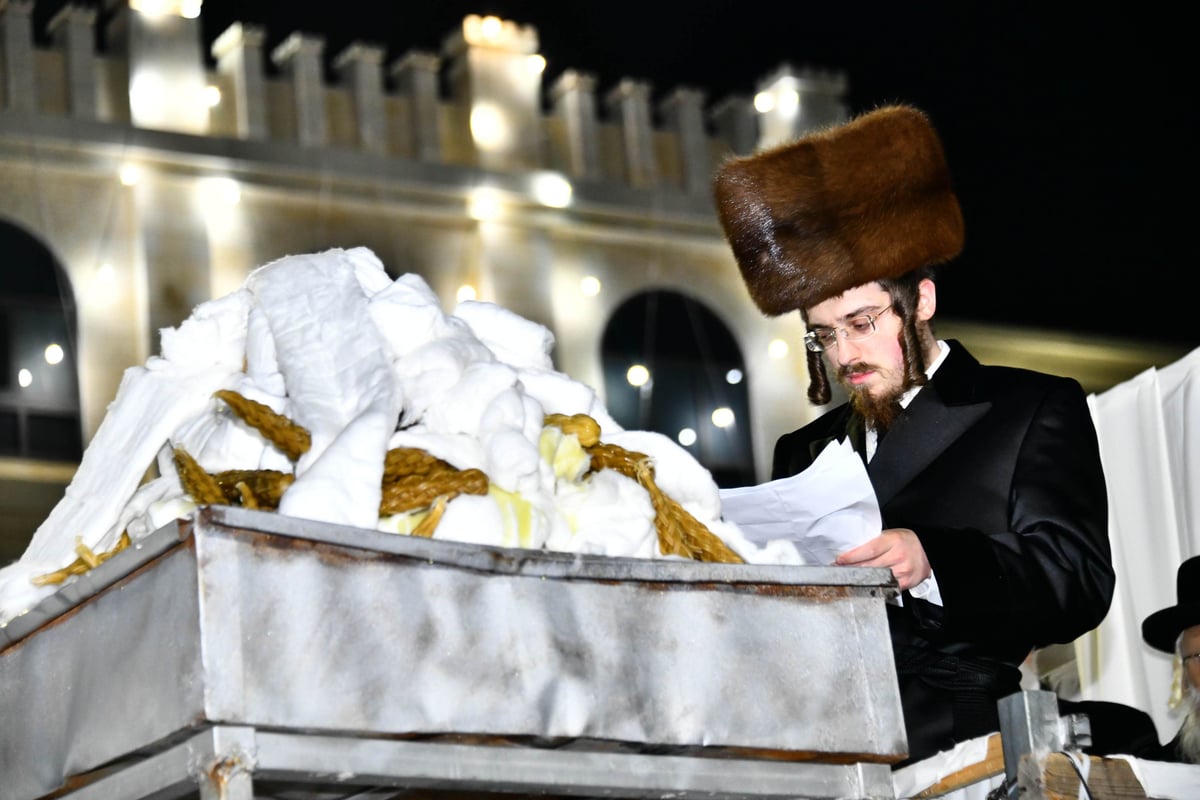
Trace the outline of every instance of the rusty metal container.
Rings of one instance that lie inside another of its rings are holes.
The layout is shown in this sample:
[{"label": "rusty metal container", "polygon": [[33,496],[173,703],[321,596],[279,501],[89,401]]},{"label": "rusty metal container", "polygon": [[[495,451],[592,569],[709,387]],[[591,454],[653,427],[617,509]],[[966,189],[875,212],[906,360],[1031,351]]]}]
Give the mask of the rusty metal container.
[{"label": "rusty metal container", "polygon": [[639,560],[484,547],[334,526],[238,508],[209,507],[162,529],[76,580],[0,631],[0,800],[31,800],[74,786],[78,797],[254,796],[254,780],[323,781],[330,787],[400,786],[635,796],[892,797],[888,765],[905,757],[906,745],[883,603],[896,587],[887,570],[711,564],[679,560]]}]

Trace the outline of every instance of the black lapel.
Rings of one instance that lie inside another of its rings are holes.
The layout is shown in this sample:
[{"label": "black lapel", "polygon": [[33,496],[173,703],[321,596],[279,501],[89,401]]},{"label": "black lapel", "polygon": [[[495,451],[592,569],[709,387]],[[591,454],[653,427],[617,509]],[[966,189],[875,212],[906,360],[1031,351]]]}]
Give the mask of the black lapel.
[{"label": "black lapel", "polygon": [[832,431],[832,435],[816,438],[809,442],[808,447],[809,462],[815,461],[822,451],[832,442],[848,439],[855,451],[865,460],[865,429],[860,417],[851,411],[849,404],[844,404],[826,429]]},{"label": "black lapel", "polygon": [[882,507],[902,488],[920,473],[990,409],[990,401],[975,396],[975,377],[980,364],[956,342],[950,342],[952,351],[936,372],[933,378],[917,395],[890,430],[867,467],[879,503]]},{"label": "black lapel", "polygon": [[809,442],[808,449],[809,464],[811,465],[828,444],[836,440],[838,437],[831,436],[822,438],[815,439]]},{"label": "black lapel", "polygon": [[866,427],[862,417],[857,414],[851,413],[846,424],[846,434],[855,452],[866,462]]}]

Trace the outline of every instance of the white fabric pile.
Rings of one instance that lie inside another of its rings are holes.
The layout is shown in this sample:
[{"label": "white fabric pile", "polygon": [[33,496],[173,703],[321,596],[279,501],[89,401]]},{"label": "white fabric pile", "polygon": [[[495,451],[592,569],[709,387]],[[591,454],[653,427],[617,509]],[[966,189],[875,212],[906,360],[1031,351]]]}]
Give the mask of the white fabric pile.
[{"label": "white fabric pile", "polygon": [[[491,303],[468,301],[446,315],[426,282],[412,273],[392,281],[373,252],[362,248],[286,257],[256,269],[237,292],[199,305],[180,327],[161,331],[161,354],[127,372],[65,495],[34,535],[21,560],[0,571],[0,627],[57,589],[30,581],[74,562],[77,541],[99,553],[112,549],[126,530],[135,541],[192,509],[172,463],[173,446],[182,446],[209,472],[237,469],[275,469],[296,475],[280,502],[279,513],[317,521],[399,532],[412,530],[412,515],[379,518],[385,451],[400,446],[420,448],[460,469],[479,468],[489,477],[488,495],[460,495],[448,504],[434,537],[486,544],[648,558],[660,557],[649,495],[639,484],[610,469],[583,477],[589,463],[576,438],[543,426],[545,413],[588,414],[601,425],[601,440],[652,456],[658,486],[749,562],[798,563],[794,548],[754,546],[733,524],[721,521],[719,492],[710,474],[685,450],[660,433],[621,430],[590,388],[553,369],[550,356],[554,336],[545,328]],[[290,418],[311,432],[312,448],[294,463],[212,396],[219,389],[231,389]],[[158,478],[142,482],[157,460]]]}]

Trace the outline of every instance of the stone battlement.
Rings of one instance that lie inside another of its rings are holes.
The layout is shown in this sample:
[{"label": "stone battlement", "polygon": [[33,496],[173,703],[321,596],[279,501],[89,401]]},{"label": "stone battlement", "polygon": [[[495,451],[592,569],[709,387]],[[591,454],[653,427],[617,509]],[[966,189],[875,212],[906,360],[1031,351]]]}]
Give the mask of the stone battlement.
[{"label": "stone battlement", "polygon": [[[597,97],[597,80],[590,74],[567,69],[547,87],[536,26],[471,14],[445,36],[440,53],[411,50],[385,64],[385,47],[356,40],[336,54],[326,54],[323,35],[294,32],[268,53],[264,28],[239,22],[228,27],[204,54],[198,2],[175,2],[161,15],[145,3],[109,0],[103,17],[105,50],[96,50],[97,11],[74,4],[64,7],[41,32],[33,30],[32,0],[0,0],[2,109],[204,136],[347,150],[393,159],[469,166],[501,171],[557,170],[570,179],[706,195],[713,166],[729,152],[742,154],[845,118],[846,75],[783,65],[759,84],[756,97],[727,97],[709,105],[703,89],[678,86],[654,106],[649,82],[626,77]],[[44,33],[49,46],[36,45],[37,33]]]}]

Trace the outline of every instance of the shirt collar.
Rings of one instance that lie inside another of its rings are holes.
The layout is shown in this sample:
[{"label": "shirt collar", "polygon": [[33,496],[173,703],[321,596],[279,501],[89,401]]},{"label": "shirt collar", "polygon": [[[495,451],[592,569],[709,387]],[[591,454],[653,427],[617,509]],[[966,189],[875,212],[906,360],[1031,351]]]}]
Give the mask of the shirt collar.
[{"label": "shirt collar", "polygon": [[[943,340],[938,340],[939,355],[926,367],[926,378],[931,378],[936,371],[944,361],[950,350],[949,346]],[[867,428],[865,432],[865,450],[867,463],[873,458],[878,445],[878,435],[874,428]],[[905,408],[911,403],[922,387],[916,386],[905,392],[899,400],[900,405]]]}]

